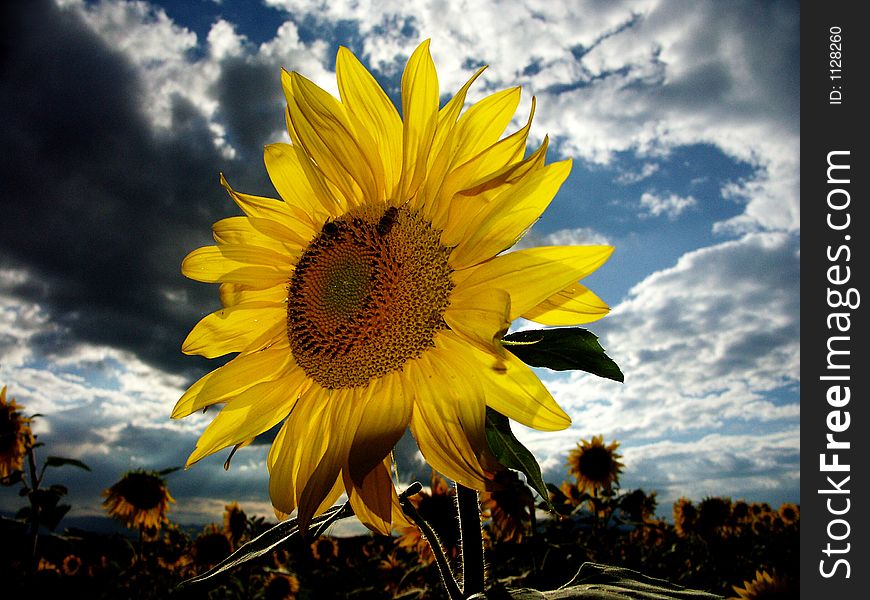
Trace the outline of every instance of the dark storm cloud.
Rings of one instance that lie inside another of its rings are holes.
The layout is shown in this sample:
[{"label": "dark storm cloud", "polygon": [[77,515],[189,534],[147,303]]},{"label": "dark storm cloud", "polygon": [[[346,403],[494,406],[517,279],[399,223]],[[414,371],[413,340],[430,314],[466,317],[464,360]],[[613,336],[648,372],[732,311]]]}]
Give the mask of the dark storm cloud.
[{"label": "dark storm cloud", "polygon": [[[130,350],[148,362],[172,371],[201,368],[204,362],[182,357],[178,347],[189,329],[204,312],[216,308],[215,287],[190,283],[179,272],[180,261],[189,250],[210,242],[209,227],[215,220],[235,213],[218,182],[218,171],[232,171],[234,184],[257,193],[270,193],[260,160],[264,135],[284,124],[280,112],[273,110],[280,87],[271,95],[258,82],[276,83],[279,76],[263,77],[262,69],[237,61],[223,73],[217,85],[222,115],[238,157],[234,162],[220,156],[205,119],[197,109],[181,98],[172,99],[172,125],[167,132],[156,133],[142,112],[143,83],[126,59],[96,37],[73,11],[62,11],[47,0],[6,4],[4,53],[0,65],[0,128],[4,135],[4,159],[0,163],[0,192],[4,205],[4,231],[0,241],[0,266],[23,268],[32,276],[27,284],[13,291],[21,299],[39,302],[51,312],[52,319],[68,328],[70,336],[52,339],[47,353],[63,352],[63,345],[84,341]],[[167,299],[181,290],[185,305]],[[271,120],[264,118],[266,105],[272,110]],[[240,163],[255,155],[257,162]]]}]

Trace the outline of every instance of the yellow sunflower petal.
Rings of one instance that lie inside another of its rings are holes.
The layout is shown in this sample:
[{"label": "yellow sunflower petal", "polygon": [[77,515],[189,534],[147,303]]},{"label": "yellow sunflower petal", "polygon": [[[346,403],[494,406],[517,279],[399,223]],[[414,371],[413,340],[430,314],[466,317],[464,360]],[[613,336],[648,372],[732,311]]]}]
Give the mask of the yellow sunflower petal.
[{"label": "yellow sunflower petal", "polygon": [[273,234],[280,235],[280,232],[270,226],[267,221],[260,219],[260,228],[256,228],[252,223],[256,220],[243,216],[224,218],[213,225],[213,237],[219,246],[240,245],[261,248],[289,256],[298,256],[302,254],[303,246],[286,238],[272,237],[263,232],[271,230]]},{"label": "yellow sunflower petal", "polygon": [[388,456],[407,428],[411,415],[412,403],[406,396],[402,385],[400,373],[391,373],[369,384],[372,388],[370,395],[364,400],[367,404],[362,413],[358,428],[354,437],[348,460],[348,475],[358,486],[371,470]]},{"label": "yellow sunflower petal", "polygon": [[[466,181],[459,194],[464,201],[475,199],[482,205],[486,205],[499,196],[503,191],[527,178],[532,173],[542,168],[545,164],[549,141],[546,135],[541,145],[528,157],[517,162],[513,162],[494,172],[486,172],[483,165],[474,165],[480,173],[473,182]],[[505,138],[491,148],[495,158],[504,151],[511,152],[516,150],[517,139]],[[468,163],[474,163],[477,159],[489,161],[489,149]],[[527,131],[520,130],[517,134],[526,135]],[[504,143],[506,148],[496,148]]]},{"label": "yellow sunflower petal", "polygon": [[[458,191],[474,188],[488,182],[508,182],[516,170],[516,163],[522,159],[535,110],[535,101],[533,97],[531,110],[525,126],[512,134],[486,148],[452,171],[445,182],[440,193],[441,201],[449,207],[449,202]],[[461,202],[467,202],[470,197],[466,196]]]},{"label": "yellow sunflower petal", "polygon": [[273,239],[304,247],[316,232],[312,227],[310,221],[304,218],[300,219],[284,202],[279,200],[242,193],[233,190],[223,175],[221,175],[221,183],[224,188],[249,219],[252,226],[263,234]]},{"label": "yellow sunflower petal", "polygon": [[430,163],[443,147],[445,142],[452,131],[464,106],[468,91],[473,83],[483,72],[488,67],[484,66],[478,69],[449,101],[439,111],[437,128],[432,146],[433,151],[430,157]]},{"label": "yellow sunflower petal", "polygon": [[570,172],[571,168],[571,161],[567,160],[548,165],[535,172],[519,183],[511,187],[496,198],[476,215],[469,224],[466,237],[457,246],[451,255],[451,265],[456,269],[461,269],[481,262],[500,253],[514,244],[545,210]]},{"label": "yellow sunflower petal", "polygon": [[221,283],[225,282],[243,284],[261,288],[273,286],[290,279],[293,269],[290,257],[267,249],[253,246],[230,245],[206,246],[193,251],[186,256],[182,263],[182,273],[189,278],[206,283]]},{"label": "yellow sunflower petal", "polygon": [[390,535],[393,528],[393,515],[397,513],[396,508],[401,512],[396,491],[387,465],[382,461],[375,468],[371,469],[361,482],[355,483],[348,474],[344,473],[344,484],[355,516],[370,529],[386,536]]},{"label": "yellow sunflower petal", "polygon": [[232,352],[241,352],[278,323],[286,322],[286,308],[282,305],[259,302],[227,307],[208,315],[198,322],[182,344],[182,351],[186,354],[198,354],[210,359]]},{"label": "yellow sunflower petal", "polygon": [[610,309],[597,295],[583,285],[577,283],[553,295],[522,315],[522,317],[545,325],[558,326],[564,326],[577,325],[598,320],[607,314]]},{"label": "yellow sunflower petal", "polygon": [[330,216],[340,215],[341,208],[334,196],[329,192],[309,158],[299,148],[283,143],[273,143],[264,147],[264,162],[271,181],[281,197],[292,207],[300,210],[293,215],[303,220],[308,216],[308,222],[313,226],[324,221]]},{"label": "yellow sunflower petal", "polygon": [[435,132],[428,154],[427,175],[417,198],[417,208],[431,216],[434,227],[443,228],[443,210],[437,210],[436,202],[439,197],[439,190],[445,177],[455,163],[455,150],[457,143],[457,130],[456,123],[463,107],[468,90],[472,84],[486,68],[482,66],[447,103],[439,112]]},{"label": "yellow sunflower petal", "polygon": [[286,303],[287,297],[287,284],[285,283],[262,289],[258,288],[252,288],[241,285],[229,283],[220,284],[219,295],[222,305],[226,307],[253,302],[264,302],[276,305]]},{"label": "yellow sunflower petal", "polygon": [[613,251],[612,246],[547,246],[516,251],[496,257],[465,274],[453,274],[458,280],[454,296],[460,298],[470,296],[492,288],[499,288],[508,291],[511,297],[511,320],[524,314],[557,293],[593,272],[607,260]]},{"label": "yellow sunflower petal", "polygon": [[184,417],[207,406],[224,401],[261,382],[275,380],[285,374],[294,364],[290,353],[285,349],[274,350],[271,349],[237,357],[221,367],[205,375],[192,385],[179,400],[173,410],[171,417],[175,419]]},{"label": "yellow sunflower petal", "polygon": [[322,506],[342,469],[346,465],[353,438],[358,428],[362,412],[362,403],[357,402],[355,390],[333,390],[331,400],[330,439],[325,452],[305,485],[299,500],[298,515],[300,530],[305,531],[311,519]]},{"label": "yellow sunflower petal", "polygon": [[338,187],[348,202],[360,203],[364,200],[383,198],[382,174],[375,170],[379,167],[367,158],[377,156],[377,149],[369,134],[360,127],[355,128],[344,106],[333,97],[315,84],[297,73],[288,73],[283,82],[291,119],[301,144],[330,181]]},{"label": "yellow sunflower petal", "polygon": [[401,176],[402,162],[402,120],[392,102],[371,74],[347,48],[341,47],[338,52],[336,63],[336,72],[339,90],[343,104],[357,117],[364,128],[371,132],[377,144],[378,153],[369,160],[380,159],[383,172],[384,195],[388,198],[392,198]]},{"label": "yellow sunflower petal", "polygon": [[454,295],[448,308],[444,313],[444,320],[452,330],[461,336],[468,342],[487,352],[503,354],[503,347],[497,342],[507,331],[511,323],[510,314],[511,299],[509,294],[504,290],[496,288],[479,290],[474,295],[464,294]]},{"label": "yellow sunflower petal", "polygon": [[502,414],[526,426],[543,431],[552,431],[566,429],[571,423],[571,419],[557,404],[550,393],[537,376],[529,367],[509,352],[495,366],[491,355],[467,346],[463,348],[454,348],[454,353],[463,356],[466,362],[478,365],[477,373],[483,387],[487,405]]},{"label": "yellow sunflower petal", "polygon": [[520,100],[520,87],[513,87],[490,95],[472,105],[459,119],[456,125],[458,131],[456,153],[454,159],[454,164],[460,164],[497,142],[513,118]]},{"label": "yellow sunflower petal", "polygon": [[[272,444],[267,461],[270,477],[269,490],[272,504],[283,513],[290,514],[297,508],[301,493],[316,466],[322,458],[326,450],[330,432],[326,418],[330,414],[327,410],[329,399],[324,391],[315,386],[297,402]],[[304,444],[299,441],[305,440]]]},{"label": "yellow sunflower petal", "polygon": [[426,461],[437,470],[449,478],[473,489],[483,489],[488,477],[481,463],[484,408],[481,391],[475,379],[467,379],[429,352],[416,361],[407,365],[408,378],[414,389],[415,399],[410,428]]},{"label": "yellow sunflower petal", "polygon": [[[441,192],[440,202],[447,205],[443,226],[442,242],[448,246],[456,246],[464,239],[471,223],[480,212],[503,192],[525,179],[533,172],[543,167],[548,143],[546,137],[541,146],[526,159],[508,166],[494,173],[475,175],[474,168],[466,173],[462,171],[469,163],[456,170]],[[467,188],[454,191],[465,185],[472,186]]]},{"label": "yellow sunflower petal", "polygon": [[429,50],[429,40],[419,45],[407,63],[402,79],[403,145],[403,162],[402,177],[399,187],[401,199],[411,198],[416,192],[426,176],[428,159],[438,119],[439,91],[437,75]]},{"label": "yellow sunflower petal", "polygon": [[204,457],[224,448],[237,444],[261,434],[282,421],[288,414],[302,391],[310,381],[301,369],[296,369],[279,379],[259,383],[245,390],[230,400],[207,427],[199,439],[196,448],[186,462],[188,467]]}]

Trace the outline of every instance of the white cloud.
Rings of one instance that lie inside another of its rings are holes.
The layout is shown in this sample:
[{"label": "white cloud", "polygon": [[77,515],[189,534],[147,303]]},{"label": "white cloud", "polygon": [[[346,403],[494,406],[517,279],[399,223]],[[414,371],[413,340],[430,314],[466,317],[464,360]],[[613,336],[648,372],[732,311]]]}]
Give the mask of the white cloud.
[{"label": "white cloud", "polygon": [[[777,441],[786,446],[799,443],[795,433],[800,411],[794,389],[800,382],[798,245],[793,235],[755,234],[683,255],[675,266],[653,274],[635,286],[624,301],[593,327],[608,355],[617,362],[625,375],[624,385],[576,371],[564,376],[541,370],[542,378],[560,405],[573,417],[574,425],[566,431],[545,434],[523,429],[520,438],[544,460],[544,468],[560,469],[566,450],[582,437],[600,433],[624,443],[628,458],[648,459],[651,449],[680,443],[658,440],[695,439],[698,445],[691,448],[706,460],[715,461],[720,446],[745,447],[740,456],[753,457],[753,448]],[[793,476],[758,456],[758,476],[784,481]],[[743,432],[739,438],[727,432],[735,427]],[[786,401],[778,401],[770,394],[785,394]],[[675,488],[690,478],[667,483]],[[694,479],[702,476],[704,471],[698,466]]]},{"label": "white cloud", "polygon": [[[762,16],[756,3],[704,3],[680,1],[527,3],[402,2],[270,0],[271,5],[283,7],[289,15],[309,15],[323,20],[356,20],[363,35],[363,51],[374,65],[391,65],[407,56],[419,40],[401,36],[395,24],[412,23],[421,38],[431,37],[442,91],[455,90],[467,76],[469,62],[490,64],[483,87],[500,87],[520,83],[539,98],[539,109],[535,131],[548,131],[564,141],[563,152],[597,162],[609,162],[617,151],[634,151],[647,156],[665,155],[677,145],[714,144],[731,157],[757,167],[757,175],[744,184],[748,191],[746,214],[720,226],[740,233],[754,229],[795,230],[799,227],[798,194],[799,185],[796,53],[797,14],[784,4],[766,5]],[[792,36],[785,45],[781,34]]]},{"label": "white cloud", "polygon": [[616,181],[621,184],[626,185],[637,183],[648,178],[659,171],[660,167],[657,163],[649,162],[645,162],[642,166],[640,171],[626,171],[622,173],[617,177]]},{"label": "white cloud", "polygon": [[[145,82],[143,106],[160,126],[169,126],[172,96],[186,97],[212,123],[216,143],[226,146],[222,124],[214,119],[218,105],[211,88],[221,72],[221,59],[242,56],[253,63],[298,70],[326,89],[336,92],[325,40],[302,42],[296,25],[307,18],[328,26],[342,20],[358,25],[365,60],[387,73],[396,73],[420,40],[430,37],[443,93],[455,91],[471,73],[470,65],[484,63],[491,66],[470,97],[479,97],[491,89],[520,84],[526,88],[522,109],[529,107],[531,93],[539,97],[534,137],[542,138],[545,131],[560,139],[562,152],[596,162],[610,162],[617,151],[632,151],[651,157],[668,154],[676,146],[711,143],[733,158],[754,165],[757,174],[728,192],[746,202],[745,213],[719,225],[717,229],[739,233],[760,229],[793,231],[799,229],[799,136],[796,91],[797,14],[786,5],[771,3],[760,11],[756,3],[702,3],[679,0],[643,0],[620,2],[416,2],[360,0],[269,0],[267,4],[281,9],[289,16],[272,40],[251,49],[228,21],[217,20],[208,35],[208,57],[195,59],[189,53],[198,43],[195,34],[173,23],[162,10],[142,2],[101,2],[92,6],[73,0],[62,3],[81,12],[96,31],[140,69]],[[790,43],[782,44],[783,35],[791,35]]]},{"label": "white cloud", "polygon": [[[666,441],[634,446],[623,451],[623,461],[626,465],[625,481],[632,487],[657,490],[660,506],[666,507],[682,496],[699,499],[709,496],[729,496],[734,500],[760,495],[784,488],[797,489],[800,477],[799,458],[799,429],[794,427],[763,436],[737,434],[731,435],[711,434],[686,442]],[[668,514],[666,509],[659,514]]]},{"label": "white cloud", "polygon": [[547,234],[539,235],[532,230],[515,245],[513,249],[520,249],[538,246],[561,245],[612,245],[608,237],[592,228],[584,227],[579,228],[561,229]]},{"label": "white cloud", "polygon": [[641,217],[650,217],[665,216],[671,220],[675,219],[686,210],[697,205],[697,200],[692,196],[682,197],[672,194],[665,197],[657,195],[651,192],[646,192],[641,195],[640,204],[644,212],[641,213]]},{"label": "white cloud", "polygon": [[618,387],[580,375],[553,384],[564,402],[578,411],[578,423],[598,422],[609,431],[652,437],[678,431],[720,426],[724,419],[766,420],[790,415],[795,407],[775,407],[762,394],[799,381],[799,261],[795,239],[785,234],[750,234],[741,239],[685,254],[674,267],[655,273],[631,289],[629,296],[597,327],[610,354],[626,372],[626,384]]}]

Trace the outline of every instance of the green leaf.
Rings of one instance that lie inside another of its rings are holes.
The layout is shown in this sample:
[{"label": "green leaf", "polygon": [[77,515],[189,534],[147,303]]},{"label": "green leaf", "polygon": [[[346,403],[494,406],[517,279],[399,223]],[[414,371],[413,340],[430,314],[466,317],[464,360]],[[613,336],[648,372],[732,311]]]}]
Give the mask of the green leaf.
[{"label": "green leaf", "polygon": [[55,456],[48,456],[45,461],[45,467],[58,467],[68,465],[77,467],[88,471],[92,470],[88,466],[79,460]]},{"label": "green leaf", "polygon": [[489,447],[501,464],[524,474],[528,483],[541,497],[545,502],[549,510],[555,510],[549,498],[548,489],[542,478],[540,467],[532,453],[520,443],[511,431],[509,418],[488,407],[486,411],[485,430]]},{"label": "green leaf", "polygon": [[529,330],[512,333],[505,336],[501,342],[507,349],[527,364],[534,367],[544,367],[556,370],[581,370],[623,383],[624,376],[617,365],[604,351],[595,335],[589,331],[581,328],[557,328],[553,329]]},{"label": "green leaf", "polygon": [[163,478],[170,474],[180,470],[183,468],[179,466],[174,466],[176,467],[170,467],[157,472],[157,475],[162,478]]},{"label": "green leaf", "polygon": [[[265,554],[283,542],[299,533],[298,519],[294,518],[281,522],[242,546],[225,559],[206,572],[190,579],[184,581],[181,585],[198,583]],[[349,502],[342,505],[330,508],[322,515],[313,519],[310,524],[312,530],[321,533],[330,525],[340,519],[353,515]]]}]

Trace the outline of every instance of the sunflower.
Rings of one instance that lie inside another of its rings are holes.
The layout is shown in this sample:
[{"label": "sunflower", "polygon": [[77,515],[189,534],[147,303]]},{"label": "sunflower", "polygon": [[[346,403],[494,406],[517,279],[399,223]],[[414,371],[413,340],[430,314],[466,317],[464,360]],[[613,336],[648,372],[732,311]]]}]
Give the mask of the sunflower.
[{"label": "sunflower", "polygon": [[673,515],[675,530],[678,535],[682,536],[686,536],[696,531],[698,518],[698,509],[694,505],[691,500],[683,497],[678,499],[673,506]]},{"label": "sunflower", "polygon": [[571,170],[570,160],[545,165],[547,140],[528,157],[524,154],[532,117],[517,131],[502,138],[519,103],[519,87],[494,93],[462,111],[468,91],[481,69],[440,109],[438,81],[427,40],[412,53],[401,81],[402,117],[378,83],[347,48],[341,48],[335,61],[340,101],[297,73],[282,72],[290,144],[274,143],[265,148],[265,166],[281,200],[238,193],[222,178],[222,184],[245,215],[220,220],[212,228],[217,245],[196,249],[184,259],[181,272],[194,280],[219,284],[223,308],[201,319],[184,341],[182,351],[211,358],[238,352],[233,360],[197,381],[178,402],[171,416],[181,418],[215,403],[226,404],[201,436],[187,466],[221,449],[241,445],[283,422],[268,456],[271,501],[280,519],[297,510],[301,528],[346,492],[357,516],[372,530],[385,534],[404,520],[390,475],[390,451],[409,426],[427,462],[450,479],[479,491],[490,489],[499,464],[489,452],[484,431],[486,406],[539,431],[565,429],[571,422],[530,368],[504,349],[500,339],[518,316],[548,325],[572,325],[596,320],[608,312],[607,305],[577,281],[597,269],[613,252],[610,246],[549,246],[505,253],[543,212]]},{"label": "sunflower", "polygon": [[577,447],[569,452],[567,463],[569,473],[575,476],[577,480],[577,486],[580,491],[587,491],[594,494],[603,489],[609,489],[618,481],[623,465],[619,460],[622,456],[615,452],[620,443],[615,441],[608,445],[603,443],[603,435],[591,437],[591,441],[581,440]]},{"label": "sunflower", "polygon": [[798,523],[800,519],[800,506],[793,503],[783,503],[778,510],[779,515],[786,526],[792,525]]},{"label": "sunflower", "polygon": [[246,532],[248,522],[246,513],[241,508],[237,502],[232,502],[225,506],[225,510],[223,516],[223,530],[232,543],[233,547],[237,546],[244,536]]},{"label": "sunflower", "polygon": [[82,566],[82,562],[81,558],[74,554],[70,554],[63,559],[62,564],[62,568],[64,575],[71,576],[78,574]]},{"label": "sunflower", "polygon": [[515,471],[505,470],[498,473],[496,479],[503,489],[481,493],[480,502],[484,515],[488,515],[491,520],[490,531],[495,539],[506,542],[513,541],[519,543],[531,532],[535,507],[534,496],[530,488],[519,477]]},{"label": "sunflower", "polygon": [[292,600],[296,598],[300,588],[300,584],[298,579],[295,574],[287,573],[273,572],[267,581],[264,589],[263,598],[266,600]]},{"label": "sunflower", "polygon": [[24,457],[28,450],[33,444],[33,436],[30,426],[31,419],[22,416],[21,411],[25,408],[12,399],[7,402],[7,387],[3,386],[0,390],[0,478],[4,478],[12,473],[21,469]]},{"label": "sunflower", "polygon": [[104,500],[103,504],[109,515],[120,520],[129,528],[140,528],[144,531],[155,531],[168,521],[167,513],[169,509],[169,504],[174,502],[162,477],[150,471],[134,470],[126,473],[117,483],[103,491]]},{"label": "sunflower", "polygon": [[756,575],[754,581],[744,581],[744,587],[732,586],[738,596],[730,598],[727,600],[782,600],[791,599],[797,597],[797,593],[793,591],[787,581],[764,571],[756,571]]},{"label": "sunflower", "polygon": [[328,562],[334,559],[338,556],[339,549],[338,544],[333,538],[326,536],[322,536],[311,543],[311,549],[313,558],[318,561]]},{"label": "sunflower", "polygon": [[730,498],[712,497],[707,497],[702,499],[698,506],[698,515],[697,524],[699,532],[703,535],[720,535],[725,533],[731,519],[732,513],[732,506]]},{"label": "sunflower", "polygon": [[627,518],[635,522],[652,522],[655,515],[655,511],[657,506],[656,492],[653,491],[648,494],[641,489],[637,489],[627,494],[620,499],[620,507]]},{"label": "sunflower", "polygon": [[212,525],[204,530],[194,541],[192,547],[192,556],[197,565],[203,568],[209,568],[217,564],[231,554],[232,550],[232,546],[227,534]]}]

